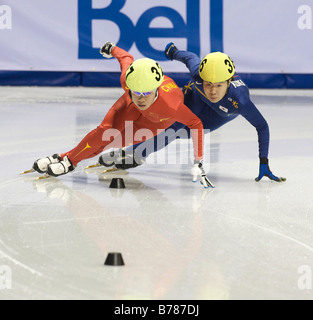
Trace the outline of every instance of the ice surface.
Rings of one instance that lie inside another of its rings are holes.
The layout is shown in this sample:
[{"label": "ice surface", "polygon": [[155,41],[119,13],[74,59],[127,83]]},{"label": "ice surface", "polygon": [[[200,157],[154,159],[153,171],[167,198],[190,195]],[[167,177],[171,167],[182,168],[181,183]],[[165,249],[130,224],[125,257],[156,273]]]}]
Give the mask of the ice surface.
[{"label": "ice surface", "polygon": [[[189,164],[170,165],[151,162],[129,171],[128,175],[122,175],[127,189],[109,189],[110,180],[117,174],[102,175],[103,168],[84,170],[86,166],[97,162],[97,158],[82,161],[74,172],[58,178],[36,181],[37,173],[21,176],[20,172],[29,169],[37,158],[66,151],[73,147],[91,130],[99,124],[110,107],[123,91],[117,88],[0,87],[0,299],[243,299],[312,299],[313,239],[313,92],[301,90],[251,90],[252,99],[267,120],[271,129],[270,166],[274,174],[288,178],[286,183],[277,183],[264,179],[258,183],[253,180],[258,174],[258,147],[256,130],[241,116],[206,137],[206,159],[209,177],[217,188],[206,190],[198,183],[192,183]],[[122,268],[103,266],[108,252],[122,252],[125,264]],[[168,157],[175,157],[175,149],[161,150],[159,155],[167,153]]]}]

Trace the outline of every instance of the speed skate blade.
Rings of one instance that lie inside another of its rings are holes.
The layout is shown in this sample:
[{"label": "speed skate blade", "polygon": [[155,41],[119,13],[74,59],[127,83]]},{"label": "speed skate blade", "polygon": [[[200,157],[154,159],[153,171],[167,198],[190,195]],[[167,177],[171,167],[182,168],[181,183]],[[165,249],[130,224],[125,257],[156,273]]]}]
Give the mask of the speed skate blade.
[{"label": "speed skate blade", "polygon": [[128,172],[122,169],[117,169],[119,168],[114,167],[104,170],[103,171],[104,167],[103,166],[99,164],[100,165],[95,165],[87,167],[84,169],[87,174],[92,174],[96,173],[98,175],[105,174],[103,175],[111,174],[115,174],[124,175],[128,174]]},{"label": "speed skate blade", "polygon": [[27,170],[20,173],[20,175],[22,175],[34,172],[36,171],[33,169],[29,169],[31,170]]},{"label": "speed skate blade", "polygon": [[102,165],[98,163],[96,164],[85,167],[85,169],[95,168],[100,166]]},{"label": "speed skate blade", "polygon": [[49,175],[47,174],[42,176],[41,176],[35,179],[36,181],[46,179],[52,176]]},{"label": "speed skate blade", "polygon": [[114,168],[116,167],[102,171],[104,172],[101,173],[106,174],[117,173],[123,175],[127,175],[128,173],[128,171],[122,169]]}]

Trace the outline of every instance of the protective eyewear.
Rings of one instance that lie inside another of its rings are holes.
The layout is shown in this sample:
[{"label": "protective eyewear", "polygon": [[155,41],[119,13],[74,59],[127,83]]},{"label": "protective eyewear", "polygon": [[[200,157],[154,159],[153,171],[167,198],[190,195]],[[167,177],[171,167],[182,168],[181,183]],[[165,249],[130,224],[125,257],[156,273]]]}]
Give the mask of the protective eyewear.
[{"label": "protective eyewear", "polygon": [[144,92],[131,91],[132,93],[139,97],[140,95],[141,97],[141,95],[145,97],[146,96],[150,95],[155,92],[157,91],[155,89],[154,91]]}]

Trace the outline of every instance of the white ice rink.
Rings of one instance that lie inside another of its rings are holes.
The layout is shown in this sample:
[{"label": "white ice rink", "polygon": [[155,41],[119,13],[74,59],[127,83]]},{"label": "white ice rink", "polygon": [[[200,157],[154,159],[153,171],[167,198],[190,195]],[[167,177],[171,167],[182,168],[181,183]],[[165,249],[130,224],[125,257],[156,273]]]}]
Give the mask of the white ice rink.
[{"label": "white ice rink", "polygon": [[[11,299],[191,299],[313,299],[313,91],[251,90],[252,99],[269,123],[271,133],[270,156],[270,167],[274,174],[288,178],[285,183],[272,182],[265,178],[259,184],[253,180],[258,174],[258,147],[256,130],[241,116],[206,137],[206,161],[209,165],[208,176],[217,185],[215,189],[205,190],[198,184],[191,183],[190,165],[145,164],[122,176],[127,189],[110,189],[109,184],[113,175],[101,175],[102,169],[84,170],[86,166],[97,162],[98,157],[81,162],[75,171],[62,177],[36,181],[37,173],[21,176],[20,172],[31,168],[34,161],[41,157],[70,150],[91,130],[99,124],[110,107],[121,94],[121,89],[104,88],[0,87],[0,300]],[[122,252],[125,264],[121,267],[104,266],[104,262],[108,252]]]}]

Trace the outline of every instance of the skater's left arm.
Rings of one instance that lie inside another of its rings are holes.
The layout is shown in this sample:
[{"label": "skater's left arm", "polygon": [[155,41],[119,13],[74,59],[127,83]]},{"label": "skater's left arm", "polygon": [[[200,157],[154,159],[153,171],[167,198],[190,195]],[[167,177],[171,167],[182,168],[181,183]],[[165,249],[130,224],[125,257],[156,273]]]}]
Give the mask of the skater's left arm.
[{"label": "skater's left arm", "polygon": [[195,161],[199,161],[203,159],[204,132],[202,121],[184,104],[184,97],[183,93],[174,82],[170,82],[175,84],[173,87],[164,94],[164,90],[160,89],[160,99],[163,99],[161,103],[162,107],[159,110],[163,116],[181,123],[187,126],[191,129],[192,138],[193,140]]},{"label": "skater's left arm", "polygon": [[254,104],[250,99],[246,99],[245,104],[241,108],[241,115],[247,119],[257,130],[259,147],[259,157],[260,161],[259,170],[259,176],[254,180],[259,181],[265,176],[272,180],[279,182],[285,181],[286,179],[282,177],[278,177],[273,174],[270,169],[269,166],[268,154],[269,150],[270,135],[268,123]]},{"label": "skater's left arm", "polygon": [[200,77],[199,76],[199,71],[200,59],[195,53],[187,51],[180,50],[176,47],[174,43],[171,42],[166,46],[165,51],[165,56],[170,60],[176,60],[181,62],[184,63],[189,70],[191,75],[192,79],[196,81],[202,81]]},{"label": "skater's left arm", "polygon": [[204,166],[203,158],[204,142],[204,133],[202,121],[185,105],[181,103],[178,108],[173,118],[178,122],[185,124],[190,130],[193,142],[194,154],[194,164],[192,170],[193,182],[197,182],[198,176],[200,179],[200,183],[206,188],[210,187],[214,188],[213,184],[208,178],[205,171]]}]

